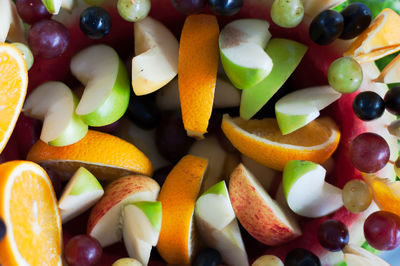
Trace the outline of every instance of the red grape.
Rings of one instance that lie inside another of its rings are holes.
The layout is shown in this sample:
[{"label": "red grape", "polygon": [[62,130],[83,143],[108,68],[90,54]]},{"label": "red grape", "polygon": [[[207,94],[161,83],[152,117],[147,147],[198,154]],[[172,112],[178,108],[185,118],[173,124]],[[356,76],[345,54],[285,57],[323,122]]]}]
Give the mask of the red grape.
[{"label": "red grape", "polygon": [[390,250],[394,249],[400,245],[400,217],[393,213],[385,211],[378,211],[371,214],[366,220],[364,224],[364,234],[367,241],[373,248],[380,250]]},{"label": "red grape", "polygon": [[41,20],[33,25],[29,31],[28,38],[29,45],[34,55],[47,59],[49,59],[57,57],[64,53],[69,43],[69,33],[63,24],[52,20]]},{"label": "red grape", "polygon": [[323,247],[328,250],[333,252],[338,251],[344,248],[348,244],[349,240],[349,233],[347,227],[343,223],[339,221],[334,219],[330,219],[322,223],[319,228],[318,233],[318,240]]},{"label": "red grape", "polygon": [[373,173],[378,171],[384,167],[387,163],[389,159],[390,154],[390,150],[388,145],[384,138],[374,133],[367,132],[359,135],[352,142],[350,149],[350,158],[355,168],[363,172],[368,173]]},{"label": "red grape", "polygon": [[31,25],[43,19],[50,19],[52,15],[49,13],[44,5],[41,0],[16,0],[16,6],[18,13],[22,19],[22,20]]},{"label": "red grape", "polygon": [[96,265],[100,260],[102,256],[102,248],[97,240],[87,235],[77,235],[70,239],[66,245],[65,248],[64,254],[66,262],[70,265],[77,266],[81,266]]},{"label": "red grape", "polygon": [[194,14],[196,13],[200,13],[206,6],[207,1],[205,0],[171,0],[174,7],[180,12],[186,15]]}]

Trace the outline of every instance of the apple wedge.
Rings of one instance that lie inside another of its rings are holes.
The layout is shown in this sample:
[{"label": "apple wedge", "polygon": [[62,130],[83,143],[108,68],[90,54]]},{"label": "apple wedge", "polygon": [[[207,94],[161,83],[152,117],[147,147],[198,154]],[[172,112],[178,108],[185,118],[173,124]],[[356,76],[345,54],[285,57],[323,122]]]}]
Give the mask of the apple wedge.
[{"label": "apple wedge", "polygon": [[65,223],[86,211],[91,207],[103,196],[104,192],[102,187],[94,175],[90,173],[86,168],[80,167],[73,176],[68,182],[59,200],[58,205],[60,212],[62,223]]},{"label": "apple wedge", "polygon": [[278,177],[280,180],[280,172],[272,169],[260,164],[246,156],[242,154],[241,157],[242,162],[245,167],[254,175],[261,184],[266,191],[270,191],[276,189],[276,181]]},{"label": "apple wedge", "polygon": [[252,87],[261,81],[271,72],[273,64],[272,60],[264,49],[271,37],[269,30],[269,22],[258,19],[240,19],[227,24],[222,30],[219,37],[219,44],[221,60],[225,72],[235,87],[242,89],[246,89]]},{"label": "apple wedge", "polygon": [[279,127],[283,135],[288,134],[306,125],[318,117],[320,113],[319,111],[323,109],[340,98],[341,94],[329,86],[322,86],[320,87],[315,87],[298,90],[295,91],[286,95],[277,101],[275,105],[275,113]]},{"label": "apple wedge", "polygon": [[322,217],[331,213],[337,210],[343,206],[342,195],[341,189],[338,188],[326,182],[325,179],[326,170],[320,165],[312,162],[306,161],[292,160],[287,163],[284,169],[282,182],[283,184],[283,188],[287,202],[292,211],[299,215],[312,218]]},{"label": "apple wedge", "polygon": [[0,43],[6,42],[5,41],[6,39],[10,28],[11,20],[12,22],[11,14],[10,9],[11,11],[11,5],[10,0],[0,0]]},{"label": "apple wedge", "polygon": [[356,266],[390,266],[387,262],[375,255],[363,248],[356,245],[351,245],[349,244],[343,249],[344,253],[344,259],[347,264],[347,265]]},{"label": "apple wedge", "polygon": [[283,209],[267,194],[257,179],[240,163],[232,173],[229,183],[229,194],[233,208],[237,217],[247,232],[260,242],[269,245],[279,245],[288,242],[302,234],[294,217],[289,213],[285,213]]},{"label": "apple wedge", "polygon": [[70,68],[72,73],[85,87],[82,97],[76,109],[76,113],[81,116],[86,123],[91,126],[104,126],[113,123],[122,117],[126,110],[129,104],[130,88],[129,80],[127,72],[123,63],[114,49],[105,45],[93,45],[77,53],[71,60]]},{"label": "apple wedge", "polygon": [[179,45],[177,40],[170,30],[161,23],[151,17],[147,17],[142,20],[134,23],[135,53],[136,56],[132,59],[132,86],[136,95],[143,95],[151,93],[161,88],[173,79],[178,74],[178,63]]},{"label": "apple wedge", "polygon": [[150,178],[145,176],[135,175],[128,176],[117,179],[105,188],[105,193],[99,202],[93,207],[88,220],[87,233],[98,240],[102,247],[108,246],[121,240],[122,236],[120,221],[121,209],[128,203],[143,201],[156,201],[160,188],[157,182]]},{"label": "apple wedge", "polygon": [[75,114],[75,110],[78,100],[71,90],[64,83],[58,82],[46,82],[38,87],[30,94],[25,103],[24,108],[24,114],[26,115],[43,121],[43,125],[40,137],[40,139],[44,142],[54,146],[66,146],[77,142],[85,136],[88,130],[88,126],[83,121],[80,116]]},{"label": "apple wedge", "polygon": [[220,252],[224,262],[233,266],[243,266],[248,265],[248,258],[236,219],[234,211],[230,202],[229,196],[225,181],[221,181],[210,188],[197,200],[195,207],[195,212],[196,224],[199,230],[200,236],[203,238],[207,245],[216,249]]}]

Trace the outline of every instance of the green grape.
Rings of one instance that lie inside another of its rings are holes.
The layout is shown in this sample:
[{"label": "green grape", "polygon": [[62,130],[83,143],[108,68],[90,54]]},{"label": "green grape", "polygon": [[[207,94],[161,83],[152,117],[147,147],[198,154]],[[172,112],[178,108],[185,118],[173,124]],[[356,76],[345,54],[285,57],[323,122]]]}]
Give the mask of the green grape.
[{"label": "green grape", "polygon": [[22,43],[20,43],[14,42],[16,43],[11,43],[19,50],[20,50],[23,55],[24,59],[26,63],[27,69],[28,70],[32,67],[34,60],[33,54],[28,46]]},{"label": "green grape", "polygon": [[370,205],[372,201],[373,196],[371,191],[368,185],[364,181],[355,179],[347,182],[342,191],[342,198],[344,205],[349,212],[355,213],[359,213],[365,211]]},{"label": "green grape", "polygon": [[275,0],[272,5],[271,13],[271,17],[274,22],[279,26],[285,28],[292,28],[297,26],[302,21],[304,14],[304,9],[303,5],[302,0]]},{"label": "green grape", "polygon": [[351,93],[357,90],[360,86],[362,82],[363,78],[363,73],[360,65],[357,61],[350,57],[343,57],[334,61],[330,66],[328,72],[328,80],[331,87],[337,91],[341,93]]},{"label": "green grape", "polygon": [[150,0],[118,0],[118,4],[117,5],[118,11],[121,17],[128,21],[132,22],[136,22],[141,20],[147,16],[149,12],[151,7],[151,3]]}]

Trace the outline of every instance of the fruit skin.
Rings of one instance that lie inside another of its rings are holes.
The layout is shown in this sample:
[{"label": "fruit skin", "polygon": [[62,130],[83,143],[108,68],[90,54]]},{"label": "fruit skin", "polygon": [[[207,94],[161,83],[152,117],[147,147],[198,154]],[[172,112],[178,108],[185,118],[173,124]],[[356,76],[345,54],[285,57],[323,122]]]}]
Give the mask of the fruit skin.
[{"label": "fruit skin", "polygon": [[310,37],[314,42],[320,45],[326,45],[331,43],[340,36],[343,30],[344,25],[344,21],[343,16],[339,13],[333,10],[325,10],[315,17],[311,23],[309,31]]},{"label": "fruit skin", "polygon": [[51,18],[51,14],[49,13],[44,5],[41,0],[20,0],[16,1],[16,7],[19,15],[24,21],[25,22],[31,25],[32,25],[36,22],[42,19],[49,19]]},{"label": "fruit skin", "polygon": [[285,259],[285,265],[288,266],[297,266],[301,265],[314,266],[320,266],[321,264],[319,259],[316,255],[305,249],[300,248],[296,249],[295,249],[288,253],[288,254]]},{"label": "fruit skin", "polygon": [[207,248],[202,250],[201,250],[196,257],[193,264],[195,266],[216,266],[221,264],[222,260],[220,253],[217,250],[209,248]]},{"label": "fruit skin", "polygon": [[272,266],[284,266],[282,261],[277,257],[272,255],[265,255],[258,258],[253,262],[252,266],[267,266],[265,265]]},{"label": "fruit skin", "polygon": [[132,22],[136,22],[141,20],[147,16],[150,10],[151,4],[150,0],[141,0],[137,1],[123,0],[118,0],[118,4],[117,5],[119,14],[126,20]]},{"label": "fruit skin", "polygon": [[298,0],[283,1],[281,0],[275,0],[272,5],[271,12],[271,18],[275,23],[281,27],[286,28],[291,28],[295,27],[300,24],[303,18],[304,14],[304,9],[302,1]]},{"label": "fruit skin", "polygon": [[112,266],[142,266],[142,264],[138,261],[136,259],[130,258],[122,258],[120,259],[119,259],[112,264]]},{"label": "fruit skin", "polygon": [[[102,249],[98,241],[90,236],[82,235],[77,235],[69,240],[65,248],[64,254],[66,262],[70,265],[95,265],[99,263],[101,259],[102,255]],[[87,248],[89,245],[89,249]]]},{"label": "fruit skin", "polygon": [[386,93],[384,98],[386,110],[395,115],[400,115],[400,86],[395,86],[397,87],[392,88],[388,91]]},{"label": "fruit skin", "polygon": [[80,17],[80,27],[83,33],[88,37],[92,39],[100,39],[109,34],[111,27],[111,18],[109,14],[102,7],[92,6],[83,11]]},{"label": "fruit skin", "polygon": [[3,240],[3,239],[6,234],[6,226],[3,220],[0,218],[0,241]]},{"label": "fruit skin", "polygon": [[336,60],[329,66],[328,75],[328,81],[331,86],[337,91],[341,93],[351,93],[359,89],[363,79],[363,75],[361,67],[358,62],[354,59],[350,57],[343,57]]},{"label": "fruit skin", "polygon": [[175,9],[182,13],[182,14],[189,15],[199,13],[205,8],[207,4],[207,0],[171,0],[171,2]]},{"label": "fruit skin", "polygon": [[371,10],[363,3],[352,3],[340,12],[344,19],[344,27],[342,32],[339,38],[343,39],[348,40],[352,39],[356,37],[360,34],[370,25],[372,18]]},{"label": "fruit skin", "polygon": [[390,212],[383,211],[379,211],[370,215],[366,220],[364,224],[364,232],[366,239],[371,246],[376,249],[381,250],[390,250],[394,249],[400,245],[400,217]]},{"label": "fruit skin", "polygon": [[380,117],[385,110],[385,103],[383,99],[376,93],[372,91],[366,91],[358,94],[355,98],[353,102],[353,110],[357,117],[365,121],[370,121]]},{"label": "fruit skin", "polygon": [[347,227],[341,222],[337,220],[332,219],[328,220],[321,224],[318,230],[318,239],[321,245],[328,250],[334,252],[339,251],[345,247],[349,241],[349,233]]},{"label": "fruit skin", "polygon": [[243,0],[208,0],[208,5],[211,10],[216,14],[222,16],[231,16],[239,12],[243,5]]}]

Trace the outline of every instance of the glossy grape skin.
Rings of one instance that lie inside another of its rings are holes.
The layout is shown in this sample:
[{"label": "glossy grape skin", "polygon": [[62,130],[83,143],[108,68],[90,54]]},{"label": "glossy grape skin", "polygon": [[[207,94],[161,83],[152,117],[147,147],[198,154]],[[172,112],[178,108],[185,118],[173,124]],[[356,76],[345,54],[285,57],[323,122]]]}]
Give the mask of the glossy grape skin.
[{"label": "glossy grape skin", "polygon": [[151,3],[150,0],[118,0],[118,4],[117,5],[118,11],[121,17],[130,22],[135,22],[139,21],[143,19],[147,16],[149,12],[151,7]]},{"label": "glossy grape skin", "polygon": [[321,263],[319,259],[316,255],[309,251],[305,249],[300,248],[296,248],[291,251],[286,255],[285,260],[284,262],[285,266],[321,266]]},{"label": "glossy grape skin", "polygon": [[384,98],[386,110],[395,115],[399,116],[400,114],[400,86],[396,86],[387,91],[387,92]]},{"label": "glossy grape skin", "polygon": [[0,218],[0,241],[5,237],[6,233],[6,226],[3,220],[3,219]]},{"label": "glossy grape skin", "polygon": [[152,178],[162,187],[168,175],[171,171],[173,167],[172,165],[168,165],[160,168],[155,171]]},{"label": "glossy grape skin", "polygon": [[295,27],[300,24],[304,16],[304,9],[303,4],[301,0],[274,0],[271,10],[271,17],[274,23],[281,27],[286,28],[291,28]]},{"label": "glossy grape skin", "polygon": [[368,132],[359,135],[353,140],[350,146],[350,159],[354,167],[362,172],[369,173],[374,173],[378,171],[384,167],[387,163],[389,159],[390,155],[390,150],[388,145],[384,138],[377,134]]},{"label": "glossy grape skin", "polygon": [[222,258],[220,254],[217,250],[209,248],[208,248],[201,250],[197,255],[195,259],[194,258],[193,266],[216,266],[222,263]]},{"label": "glossy grape skin", "polygon": [[186,15],[201,13],[203,11],[207,4],[207,0],[171,0],[172,3],[175,8],[176,9],[180,12]]},{"label": "glossy grape skin", "polygon": [[100,39],[106,36],[110,32],[112,24],[111,18],[107,11],[102,8],[97,6],[93,6],[86,9],[81,13],[80,17],[80,21],[79,23],[81,31],[89,38],[94,39]]},{"label": "glossy grape skin", "polygon": [[153,129],[159,125],[161,117],[161,112],[155,103],[153,98],[152,100],[149,96],[137,96],[131,93],[130,99],[127,111],[128,118],[138,126],[144,129]]},{"label": "glossy grape skin", "polygon": [[17,11],[22,20],[27,23],[31,25],[43,19],[50,19],[52,15],[48,12],[45,6],[42,2],[41,0],[16,0],[16,5]]},{"label": "glossy grape skin", "polygon": [[327,220],[321,224],[318,230],[318,240],[322,247],[332,252],[340,251],[342,249],[348,244],[349,240],[349,233],[347,227],[343,223],[339,221],[334,219],[329,219],[331,220]]},{"label": "glossy grape skin", "polygon": [[311,40],[318,44],[322,45],[326,45],[331,43],[339,37],[343,30],[344,23],[343,16],[339,13],[333,10],[325,10],[316,16],[312,21],[310,25],[309,32]]},{"label": "glossy grape skin", "polygon": [[383,99],[376,93],[372,91],[365,91],[358,94],[355,98],[352,106],[353,110],[357,117],[364,121],[370,121],[381,117],[385,110],[385,103]]},{"label": "glossy grape skin", "polygon": [[344,27],[342,33],[339,38],[346,40],[349,40],[354,38],[361,34],[365,29],[367,29],[371,22],[372,18],[371,10],[363,3],[352,3],[340,12],[344,19]]},{"label": "glossy grape skin", "polygon": [[351,93],[357,90],[361,85],[363,78],[363,73],[360,65],[357,61],[350,57],[343,57],[336,60],[330,64],[328,71],[328,80],[331,87],[337,91],[341,93]]},{"label": "glossy grape skin", "polygon": [[57,21],[49,20],[41,20],[33,25],[30,29],[28,35],[28,43],[33,55],[47,59],[51,59],[59,56],[64,53],[67,48],[69,44],[69,33],[65,26]]},{"label": "glossy grape skin", "polygon": [[43,164],[39,163],[40,165],[46,172],[49,177],[56,195],[58,199],[61,194],[62,190],[61,176],[60,178],[59,174],[47,166]]},{"label": "glossy grape skin", "polygon": [[72,266],[84,266],[95,265],[100,262],[103,253],[102,248],[99,242],[94,238],[90,236],[86,235],[77,235],[70,239],[65,246],[64,252],[64,256],[67,263]]},{"label": "glossy grape skin", "polygon": [[364,211],[369,207],[372,202],[373,197],[372,192],[370,188],[364,181],[355,179],[348,181],[342,190],[342,198],[344,205],[349,212],[356,213],[360,213]]},{"label": "glossy grape skin", "polygon": [[371,214],[366,220],[364,224],[364,234],[367,241],[372,247],[378,250],[390,250],[394,249],[400,245],[400,217],[395,214],[385,211],[378,211]]},{"label": "glossy grape skin", "polygon": [[28,46],[22,43],[18,43],[12,43],[12,45],[16,47],[22,53],[28,70],[32,67],[34,60],[33,55],[31,51]]},{"label": "glossy grape skin", "polygon": [[243,0],[208,0],[208,4],[210,9],[217,15],[224,16],[231,16],[239,12],[243,5]]}]

